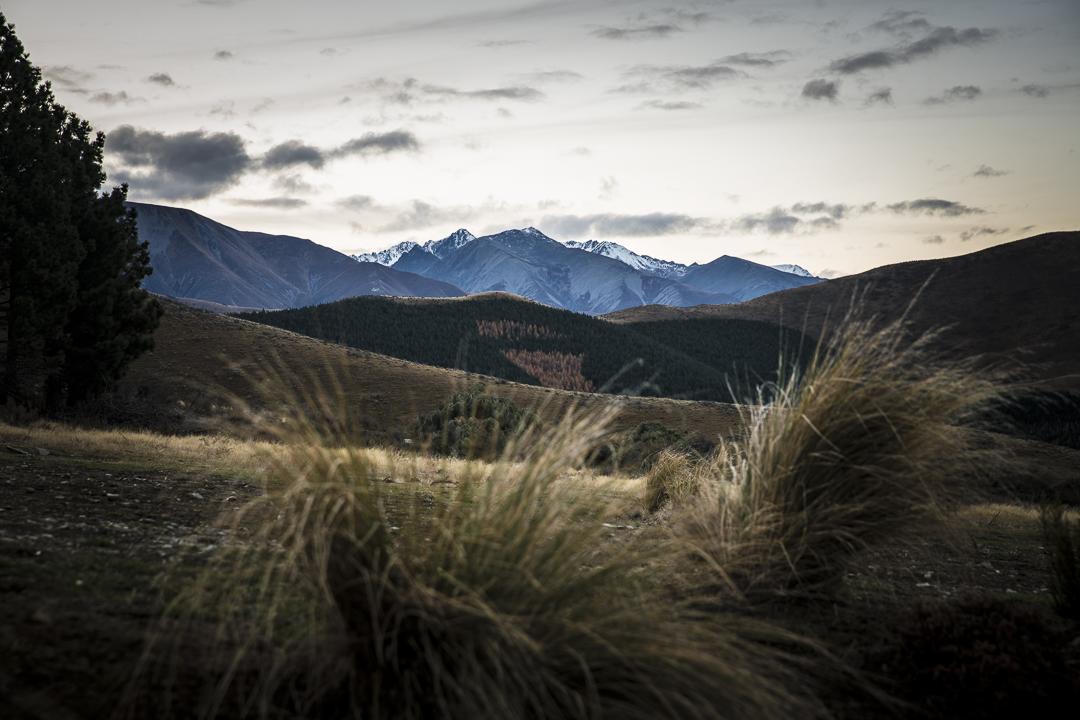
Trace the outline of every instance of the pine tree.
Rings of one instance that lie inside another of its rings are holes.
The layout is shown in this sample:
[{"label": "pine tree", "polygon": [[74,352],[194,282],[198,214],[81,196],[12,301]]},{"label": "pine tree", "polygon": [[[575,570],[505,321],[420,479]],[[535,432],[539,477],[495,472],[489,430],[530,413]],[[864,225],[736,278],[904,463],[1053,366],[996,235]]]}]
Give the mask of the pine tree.
[{"label": "pine tree", "polygon": [[149,271],[147,254],[134,239],[134,218],[124,211],[125,187],[100,198],[98,192],[105,180],[102,164],[104,136],[59,104],[4,16],[0,13],[0,333],[2,372],[0,376],[0,405],[10,398],[26,406],[56,409],[66,397],[77,399],[108,386],[135,354],[146,348],[161,310],[137,285]]}]

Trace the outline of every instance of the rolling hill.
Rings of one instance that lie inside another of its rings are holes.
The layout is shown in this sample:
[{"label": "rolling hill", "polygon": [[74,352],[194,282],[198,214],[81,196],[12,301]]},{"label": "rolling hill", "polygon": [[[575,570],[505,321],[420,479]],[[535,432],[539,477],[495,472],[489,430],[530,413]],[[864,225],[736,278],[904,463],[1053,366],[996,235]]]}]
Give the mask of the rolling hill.
[{"label": "rolling hill", "polygon": [[781,346],[798,348],[800,334],[789,331],[782,333],[772,324],[739,320],[709,320],[695,324],[661,322],[627,328],[583,314],[555,309],[504,293],[490,293],[457,300],[354,298],[320,306],[289,310],[244,314],[243,318],[349,346],[440,367],[466,369],[514,381],[564,389],[722,401],[731,400],[730,386],[756,385],[775,376]]},{"label": "rolling hill", "polygon": [[[242,435],[250,430],[238,408],[246,402],[262,413],[274,413],[279,403],[303,401],[312,413],[320,410],[305,394],[332,387],[341,408],[348,410],[369,442],[391,442],[409,436],[418,414],[433,412],[453,393],[483,383],[489,391],[528,407],[537,407],[547,420],[556,420],[572,405],[594,408],[613,403],[618,410],[612,429],[627,429],[649,420],[708,436],[729,434],[739,421],[735,407],[718,403],[590,394],[557,390],[422,364],[349,348],[230,316],[212,313],[163,299],[166,312],[155,335],[155,349],[135,361],[116,391],[81,410],[93,422],[174,432],[226,431]],[[256,383],[262,371],[272,368],[292,383],[289,389],[298,397],[269,400]]]},{"label": "rolling hill", "polygon": [[169,297],[205,301],[228,307],[278,308],[310,305],[358,295],[416,295],[442,297],[463,295],[461,290],[446,283],[369,262],[362,263],[334,250],[300,238],[238,231],[188,210],[131,202],[137,212],[140,239],[149,243],[153,274],[143,283],[147,290]]},{"label": "rolling hill", "polygon": [[942,328],[937,347],[955,355],[979,355],[991,362],[1021,363],[1027,366],[1027,376],[1053,387],[1080,389],[1080,232],[1058,232],[1044,234],[952,258],[895,264],[809,286],[783,291],[735,305],[708,305],[690,308],[649,306],[608,314],[605,318],[619,324],[710,318],[751,320],[779,324],[816,336],[838,321],[854,303],[861,315],[892,320],[907,312],[915,332]]}]

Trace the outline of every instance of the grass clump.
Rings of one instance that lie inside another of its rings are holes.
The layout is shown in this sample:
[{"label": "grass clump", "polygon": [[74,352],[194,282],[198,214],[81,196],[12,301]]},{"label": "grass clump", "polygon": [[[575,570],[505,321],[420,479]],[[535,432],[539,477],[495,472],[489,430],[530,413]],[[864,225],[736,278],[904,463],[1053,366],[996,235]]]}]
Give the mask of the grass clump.
[{"label": "grass clump", "polygon": [[761,403],[746,410],[746,433],[738,444],[726,444],[718,451],[709,482],[703,483],[702,498],[686,512],[676,531],[711,572],[717,587],[741,597],[757,593],[828,592],[842,574],[845,561],[856,551],[902,527],[932,506],[951,482],[957,483],[973,457],[964,431],[958,426],[968,413],[993,393],[993,386],[964,367],[933,361],[926,349],[929,337],[911,341],[902,322],[876,329],[871,323],[849,318],[814,354],[802,371],[762,394]]},{"label": "grass clump", "polygon": [[363,450],[303,444],[277,459],[265,496],[244,511],[233,527],[245,540],[227,545],[179,609],[177,639],[214,628],[205,664],[213,687],[201,715],[399,718],[597,718],[775,718],[817,714],[811,691],[794,672],[789,634],[758,621],[727,615],[698,616],[672,596],[657,571],[666,555],[664,544],[614,540],[602,521],[611,516],[610,496],[601,489],[561,480],[602,437],[608,416],[570,417],[545,433],[542,443],[529,433],[510,440],[500,463],[470,465],[454,485],[431,489],[385,482]]},{"label": "grass clump", "polygon": [[1049,555],[1051,591],[1053,596],[1055,609],[1063,616],[1080,621],[1080,519],[1070,520],[1062,504],[1047,504],[1041,510],[1040,517],[1044,541]]},{"label": "grass clump", "polygon": [[702,478],[700,467],[701,460],[678,451],[664,450],[656,458],[645,478],[645,493],[644,504],[646,512],[655,513],[668,505],[678,506],[697,495],[701,488]]},{"label": "grass clump", "polygon": [[478,385],[466,391],[455,393],[443,406],[431,413],[420,417],[417,422],[416,432],[421,443],[433,453],[459,457],[493,459],[503,454],[511,441],[522,433],[538,427],[542,421],[531,411],[520,407],[510,400],[485,393],[483,386]]}]

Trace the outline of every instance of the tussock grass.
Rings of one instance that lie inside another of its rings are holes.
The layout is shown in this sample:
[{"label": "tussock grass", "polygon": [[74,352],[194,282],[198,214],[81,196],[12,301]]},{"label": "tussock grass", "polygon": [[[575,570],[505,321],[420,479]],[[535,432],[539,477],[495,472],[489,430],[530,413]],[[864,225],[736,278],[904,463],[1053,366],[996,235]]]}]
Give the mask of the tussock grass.
[{"label": "tussock grass", "polygon": [[700,491],[703,480],[702,465],[700,461],[682,452],[667,450],[660,453],[645,477],[644,500],[645,511],[655,513],[668,505],[679,506],[697,495]]},{"label": "tussock grass", "polygon": [[1055,608],[1062,616],[1080,620],[1080,518],[1070,518],[1062,504],[1045,504],[1041,509],[1040,518],[1044,541],[1047,548],[1051,573],[1051,589]]},{"label": "tussock grass", "polygon": [[504,455],[522,461],[466,464],[456,485],[420,489],[383,483],[364,450],[296,442],[274,458],[265,493],[231,521],[242,541],[225,546],[190,593],[177,603],[162,629],[166,659],[190,652],[194,637],[211,638],[200,650],[212,686],[200,716],[282,715],[389,718],[595,718],[773,718],[816,715],[818,709],[789,649],[799,644],[790,634],[762,622],[729,614],[697,615],[671,594],[656,570],[670,557],[667,544],[614,538],[602,522],[615,512],[611,492],[600,484],[561,482],[605,433],[609,415],[571,414],[541,437],[525,434]]},{"label": "tussock grass", "polygon": [[721,446],[712,465],[711,481],[703,484],[701,498],[682,517],[675,531],[710,571],[711,582],[724,593],[743,598],[763,593],[814,593],[831,590],[841,576],[845,561],[856,551],[906,525],[935,506],[981,463],[959,423],[995,393],[995,387],[966,366],[936,359],[927,351],[930,335],[912,341],[902,320],[876,330],[870,322],[850,318],[818,348],[803,370],[762,393],[760,404],[746,409],[744,439]]}]

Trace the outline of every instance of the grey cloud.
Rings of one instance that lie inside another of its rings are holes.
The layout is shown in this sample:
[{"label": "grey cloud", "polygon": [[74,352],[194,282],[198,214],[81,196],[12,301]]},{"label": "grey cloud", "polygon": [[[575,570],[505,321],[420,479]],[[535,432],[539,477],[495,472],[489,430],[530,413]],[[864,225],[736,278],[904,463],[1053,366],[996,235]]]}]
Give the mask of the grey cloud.
[{"label": "grey cloud", "polygon": [[458,224],[472,211],[462,208],[440,208],[420,200],[413,200],[407,209],[399,214],[395,219],[378,229],[382,232],[392,232],[421,229],[441,224]]},{"label": "grey cloud", "polygon": [[213,58],[218,61],[225,61],[233,59],[235,56],[233,52],[226,50],[221,50],[214,53]]},{"label": "grey cloud", "polygon": [[924,16],[922,12],[912,11],[898,11],[892,10],[885,13],[881,19],[869,25],[868,29],[887,33],[903,37],[909,37],[916,32],[925,32],[930,30],[934,27]]},{"label": "grey cloud", "polygon": [[1037,84],[1027,84],[1018,89],[1020,92],[1030,97],[1039,98],[1045,98],[1050,94],[1050,90],[1048,86]]},{"label": "grey cloud", "polygon": [[420,89],[423,93],[433,96],[455,97],[488,100],[506,100],[535,101],[543,98],[545,94],[534,88],[526,86],[512,86],[473,90],[462,90],[450,87],[433,85],[424,85]]},{"label": "grey cloud", "polygon": [[981,214],[985,214],[985,210],[963,204],[958,202],[935,198],[923,198],[915,200],[899,202],[888,205],[887,209],[898,214],[933,215],[952,217]]},{"label": "grey cloud", "polygon": [[984,164],[982,164],[977,168],[973,174],[973,177],[984,178],[1000,177],[1009,174],[1009,171],[999,170]]},{"label": "grey cloud", "polygon": [[959,101],[972,101],[979,97],[982,93],[981,87],[971,85],[966,85],[964,86],[954,86],[944,91],[941,95],[927,98],[923,103],[929,105],[935,105],[946,104]]},{"label": "grey cloud", "polygon": [[326,155],[322,150],[314,146],[306,144],[298,140],[290,140],[274,146],[262,157],[262,166],[271,170],[282,169],[306,164],[315,169],[320,169],[325,165]]},{"label": "grey cloud", "polygon": [[62,66],[48,66],[44,68],[42,73],[45,79],[57,86],[72,92],[85,93],[84,84],[88,82],[94,77],[92,73],[80,70],[71,66],[66,65]]},{"label": "grey cloud", "polygon": [[160,85],[164,87],[174,87],[176,84],[172,77],[167,73],[160,72],[152,74],[146,78],[147,82],[148,82]]},{"label": "grey cloud", "polygon": [[200,130],[170,134],[136,128],[130,125],[121,125],[108,134],[106,144],[108,160],[120,163],[117,175],[122,181],[130,183],[136,194],[170,200],[201,199],[231,187],[252,167],[253,161],[246,151],[243,139],[234,133],[209,133]]},{"label": "grey cloud", "polygon": [[90,97],[91,102],[99,103],[111,106],[121,104],[128,104],[140,102],[145,102],[142,98],[130,95],[125,91],[113,92],[103,91],[95,94]]},{"label": "grey cloud", "polygon": [[944,244],[944,239],[941,235],[937,234],[938,235],[929,236],[924,238],[923,241],[926,244]]},{"label": "grey cloud", "polygon": [[249,199],[233,199],[229,200],[230,203],[237,206],[262,208],[281,209],[285,210],[302,208],[307,206],[308,202],[302,199],[289,197],[269,197],[271,198]]},{"label": "grey cloud", "polygon": [[808,203],[801,202],[792,205],[790,211],[793,213],[801,215],[812,214],[824,214],[834,219],[841,219],[850,214],[856,209],[852,206],[840,203],[832,204],[820,202]]},{"label": "grey cloud", "polygon": [[971,47],[985,42],[997,36],[997,30],[973,28],[959,29],[949,26],[931,28],[921,39],[902,43],[893,48],[860,53],[841,58],[831,63],[830,69],[841,74],[854,74],[866,70],[887,68],[908,63],[931,56],[942,50],[955,47]]},{"label": "grey cloud", "polygon": [[646,214],[634,215],[629,214],[551,215],[542,218],[540,225],[546,232],[563,237],[602,237],[607,236],[630,237],[644,237],[661,236],[709,228],[713,224],[705,218],[698,218],[683,214],[654,212]]},{"label": "grey cloud", "polygon": [[307,182],[302,176],[297,173],[289,173],[275,178],[273,182],[273,186],[291,195],[315,192],[315,186]]},{"label": "grey cloud", "polygon": [[368,133],[359,138],[352,139],[331,152],[332,157],[343,157],[353,155],[384,155],[394,152],[415,151],[420,149],[420,143],[412,132],[396,130],[383,133]]},{"label": "grey cloud", "polygon": [[786,51],[781,50],[759,53],[743,52],[723,57],[716,61],[718,64],[735,65],[750,67],[770,68],[789,61],[790,57],[790,53]]},{"label": "grey cloud", "polygon": [[523,76],[532,82],[540,83],[549,82],[576,82],[585,78],[582,74],[568,70],[550,70],[548,71],[541,71],[527,74]]},{"label": "grey cloud", "polygon": [[1004,234],[1009,232],[1009,228],[997,228],[986,226],[976,226],[960,233],[960,237],[961,241],[966,242],[974,238],[985,236],[995,236]]},{"label": "grey cloud", "polygon": [[336,205],[341,208],[354,211],[367,210],[375,207],[375,201],[371,196],[363,195],[353,195],[336,201]]},{"label": "grey cloud", "polygon": [[477,44],[479,47],[492,48],[498,48],[526,44],[530,42],[525,40],[514,40],[506,39],[504,40],[494,40],[481,42]]},{"label": "grey cloud", "polygon": [[706,65],[694,66],[674,66],[640,65],[631,68],[623,73],[626,78],[647,78],[642,82],[623,86],[616,89],[621,92],[651,92],[657,89],[653,84],[674,90],[709,89],[719,82],[742,76],[742,72],[718,61]]},{"label": "grey cloud", "polygon": [[647,25],[624,27],[613,27],[607,26],[594,29],[591,34],[597,37],[610,40],[634,40],[667,37],[674,33],[682,32],[682,28],[677,25],[669,23],[659,23]]},{"label": "grey cloud", "polygon": [[698,109],[704,107],[700,103],[684,101],[675,101],[651,100],[641,103],[638,108],[647,109],[654,109],[666,111],[678,111]]},{"label": "grey cloud", "polygon": [[893,99],[891,88],[881,88],[868,95],[864,103],[867,106],[878,104],[893,105]]},{"label": "grey cloud", "polygon": [[784,234],[793,232],[801,224],[802,220],[779,207],[775,207],[766,213],[750,214],[739,217],[732,224],[732,229],[752,232],[760,229],[770,234]]},{"label": "grey cloud", "polygon": [[834,102],[837,100],[839,86],[837,82],[823,79],[815,79],[806,83],[801,92],[802,97],[813,100],[828,100]]}]

